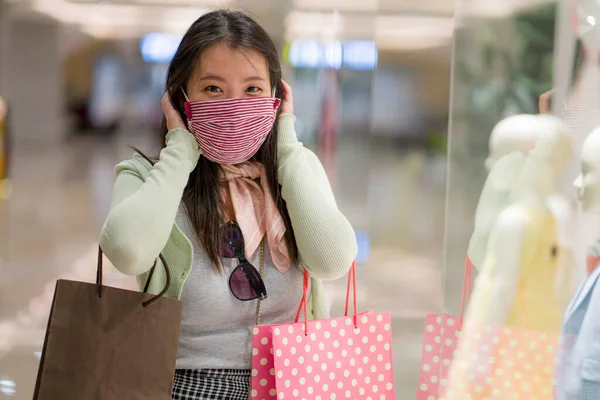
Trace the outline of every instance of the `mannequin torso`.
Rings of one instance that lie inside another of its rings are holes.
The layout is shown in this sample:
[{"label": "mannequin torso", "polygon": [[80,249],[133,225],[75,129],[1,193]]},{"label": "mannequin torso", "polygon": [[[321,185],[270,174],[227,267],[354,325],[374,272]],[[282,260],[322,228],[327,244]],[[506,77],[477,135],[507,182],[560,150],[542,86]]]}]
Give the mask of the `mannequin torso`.
[{"label": "mannequin torso", "polygon": [[534,148],[537,139],[541,131],[535,115],[523,114],[508,117],[499,122],[492,131],[489,142],[489,150],[490,154],[485,163],[489,173],[481,193],[475,215],[474,228],[469,244],[468,255],[474,267],[479,269],[483,262],[490,233],[498,215],[510,202],[510,194],[517,179],[524,166],[526,156],[529,151]]},{"label": "mannequin torso", "polygon": [[[600,319],[598,315],[600,308],[600,286],[598,282],[600,275],[600,268],[596,267],[582,284],[566,311],[563,323],[563,347],[557,367],[557,400],[577,400],[583,398],[595,399],[600,397],[600,330]],[[583,145],[581,155],[581,173],[574,183],[583,211],[592,214],[600,214],[600,128],[597,128],[588,135]]]},{"label": "mannequin torso", "polygon": [[[559,242],[564,249],[562,259],[568,258],[571,247],[569,240],[572,214],[571,206],[565,197],[555,193],[555,184],[562,171],[565,161],[571,158],[571,147],[568,140],[567,128],[561,120],[552,116],[526,115],[517,115],[505,119],[495,126],[490,139],[490,158],[485,162],[490,171],[480,197],[476,211],[474,229],[469,244],[468,255],[473,265],[479,270],[483,263],[487,249],[487,242],[499,214],[515,200],[515,193],[519,192],[518,185],[527,192],[529,184],[542,180],[546,186],[538,200],[547,202],[548,207],[557,219]],[[546,158],[551,161],[544,165],[540,174],[533,170],[522,179],[521,176],[526,166],[529,151],[535,148],[536,143],[548,147]],[[563,273],[563,267],[558,270]],[[544,142],[539,142],[541,137]]]}]

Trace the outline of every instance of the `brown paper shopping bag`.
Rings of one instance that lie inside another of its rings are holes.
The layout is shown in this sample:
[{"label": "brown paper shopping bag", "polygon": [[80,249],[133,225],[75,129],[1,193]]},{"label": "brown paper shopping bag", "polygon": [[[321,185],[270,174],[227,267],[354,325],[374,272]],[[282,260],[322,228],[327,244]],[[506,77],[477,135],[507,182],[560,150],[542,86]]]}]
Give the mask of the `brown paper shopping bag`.
[{"label": "brown paper shopping bag", "polygon": [[[167,282],[162,292],[155,296],[145,293],[149,284],[143,292],[139,292],[102,286],[102,253],[100,249],[99,254],[96,284],[63,280],[57,281],[39,368],[34,398],[38,400],[133,400],[170,399],[173,381],[183,302],[163,297],[170,283],[169,271],[164,258],[159,256],[166,272]],[[156,262],[148,277],[148,283],[156,266]]]}]

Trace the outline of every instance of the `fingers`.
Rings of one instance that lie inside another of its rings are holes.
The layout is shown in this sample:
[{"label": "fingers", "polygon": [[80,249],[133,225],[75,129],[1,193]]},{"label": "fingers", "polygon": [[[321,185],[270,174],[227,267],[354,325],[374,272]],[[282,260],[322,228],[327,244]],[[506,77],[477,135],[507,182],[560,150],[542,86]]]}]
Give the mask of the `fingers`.
[{"label": "fingers", "polygon": [[161,101],[161,104],[163,112],[167,121],[167,126],[168,130],[177,128],[181,128],[186,129],[186,127],[182,120],[180,115],[178,111],[174,107],[171,101],[170,96],[168,92],[166,92]]},{"label": "fingers", "polygon": [[550,101],[554,93],[555,89],[553,89],[547,92],[546,92],[539,96],[539,103],[538,105],[540,114],[546,114],[550,113]]},{"label": "fingers", "polygon": [[284,90],[284,100],[288,101],[288,97],[290,101],[293,95],[293,94],[291,86],[284,80],[283,79],[281,80]]},{"label": "fingers", "polygon": [[289,85],[282,78],[281,82],[284,90],[283,101],[281,108],[281,114],[293,114],[293,95],[291,86]]},{"label": "fingers", "polygon": [[172,115],[172,113],[177,111],[174,108],[170,99],[170,96],[168,92],[166,92],[163,97],[161,101],[161,103],[162,109],[165,115],[165,116]]}]

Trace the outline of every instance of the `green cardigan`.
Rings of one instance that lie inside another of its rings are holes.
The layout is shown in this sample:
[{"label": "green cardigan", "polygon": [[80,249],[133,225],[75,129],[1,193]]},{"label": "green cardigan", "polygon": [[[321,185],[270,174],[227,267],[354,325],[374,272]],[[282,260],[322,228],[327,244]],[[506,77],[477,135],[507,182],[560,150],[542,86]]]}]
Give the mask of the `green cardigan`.
[{"label": "green cardigan", "polygon": [[[100,244],[105,254],[117,269],[124,273],[137,276],[141,288],[145,285],[149,271],[155,261],[161,253],[169,266],[171,282],[166,295],[180,300],[183,289],[192,267],[193,253],[192,244],[174,222],[189,175],[196,167],[201,153],[193,135],[183,129],[174,129],[168,133],[165,145],[154,167],[142,157],[136,156],[117,165],[115,182],[109,214],[102,230]],[[354,232],[349,222],[338,209],[326,174],[317,157],[297,140],[294,128],[295,116],[288,114],[279,117],[278,154],[278,180],[282,187],[282,197],[286,202],[302,263],[311,275],[310,311],[314,319],[325,319],[329,315],[321,281],[341,278],[349,269],[357,253],[357,245]],[[149,293],[158,293],[164,288],[166,281],[164,269],[159,259],[149,287]]]}]

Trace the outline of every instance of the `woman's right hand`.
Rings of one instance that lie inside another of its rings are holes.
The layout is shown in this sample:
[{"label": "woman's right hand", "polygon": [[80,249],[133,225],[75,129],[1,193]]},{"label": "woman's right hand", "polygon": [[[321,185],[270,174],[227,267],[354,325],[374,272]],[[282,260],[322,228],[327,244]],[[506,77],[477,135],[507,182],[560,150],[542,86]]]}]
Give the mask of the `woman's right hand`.
[{"label": "woman's right hand", "polygon": [[166,119],[168,131],[178,128],[187,129],[186,125],[183,121],[179,113],[172,104],[168,91],[167,91],[163,97],[161,101],[162,109]]}]

